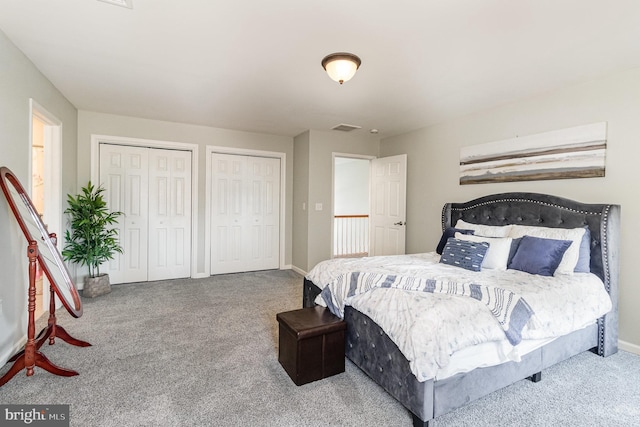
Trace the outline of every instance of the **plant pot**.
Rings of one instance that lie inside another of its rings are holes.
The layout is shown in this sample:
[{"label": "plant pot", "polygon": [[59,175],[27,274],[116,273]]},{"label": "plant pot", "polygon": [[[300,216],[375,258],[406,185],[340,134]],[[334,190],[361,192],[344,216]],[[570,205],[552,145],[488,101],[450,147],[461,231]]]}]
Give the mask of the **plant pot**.
[{"label": "plant pot", "polygon": [[84,280],[84,285],[82,293],[82,296],[85,297],[91,298],[106,294],[111,292],[111,288],[108,274],[104,274],[96,277],[91,277],[87,276]]}]

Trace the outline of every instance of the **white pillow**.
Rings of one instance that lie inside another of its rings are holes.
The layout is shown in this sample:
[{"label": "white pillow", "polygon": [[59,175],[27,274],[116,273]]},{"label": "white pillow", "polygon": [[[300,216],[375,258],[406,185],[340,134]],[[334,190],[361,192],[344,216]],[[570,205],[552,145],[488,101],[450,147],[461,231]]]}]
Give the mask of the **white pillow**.
[{"label": "white pillow", "polygon": [[566,251],[559,265],[554,274],[573,274],[578,261],[581,242],[585,232],[585,228],[578,228],[570,229],[542,227],[531,226],[513,225],[509,234],[510,238],[519,238],[527,235],[536,237],[560,240],[568,240],[573,241]]},{"label": "white pillow", "polygon": [[481,266],[482,268],[500,270],[506,270],[512,241],[511,237],[501,238],[484,237],[482,236],[468,235],[461,233],[455,233],[455,239],[477,242],[485,242],[489,244],[489,248],[485,255]]},{"label": "white pillow", "polygon": [[460,219],[456,222],[455,228],[470,230],[474,230],[474,234],[477,236],[494,237],[508,237],[512,225],[498,226],[493,226],[477,224],[468,223]]}]

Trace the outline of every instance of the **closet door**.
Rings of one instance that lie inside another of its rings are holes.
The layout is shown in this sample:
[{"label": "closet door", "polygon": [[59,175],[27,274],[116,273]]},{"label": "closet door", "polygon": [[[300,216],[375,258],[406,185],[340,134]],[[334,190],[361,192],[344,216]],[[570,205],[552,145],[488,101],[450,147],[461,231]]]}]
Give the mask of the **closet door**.
[{"label": "closet door", "polygon": [[109,274],[111,283],[118,283],[142,281],[147,281],[148,213],[148,149],[144,148],[104,144],[100,144],[100,181],[104,187],[107,203],[110,210],[123,212],[118,225],[120,243],[123,248],[123,254],[115,253],[115,258],[102,267],[101,271]]},{"label": "closet door", "polygon": [[247,247],[248,251],[246,263],[249,270],[277,269],[279,265],[279,225],[280,187],[280,160],[272,158],[247,157],[247,173],[248,189],[247,194],[248,234],[246,238],[249,242]]},{"label": "closet door", "polygon": [[244,180],[246,165],[246,159],[242,156],[220,154],[214,153],[212,159],[211,210],[212,214],[211,241],[211,274],[218,274],[245,271],[243,251],[244,246],[242,237],[243,233],[245,210],[244,196],[245,189]]},{"label": "closet door", "polygon": [[158,280],[190,277],[191,219],[191,153],[183,151],[151,149],[149,156],[149,267],[148,280]]},{"label": "closet door", "polygon": [[123,254],[116,254],[116,258],[100,268],[102,272],[109,272],[111,284],[190,277],[191,239],[191,152],[183,151],[105,144],[100,144],[100,181],[104,187],[108,206],[110,210],[123,212],[118,225],[120,243],[123,248]]},{"label": "closet door", "polygon": [[211,274],[218,274],[279,268],[280,159],[212,153],[211,190]]}]

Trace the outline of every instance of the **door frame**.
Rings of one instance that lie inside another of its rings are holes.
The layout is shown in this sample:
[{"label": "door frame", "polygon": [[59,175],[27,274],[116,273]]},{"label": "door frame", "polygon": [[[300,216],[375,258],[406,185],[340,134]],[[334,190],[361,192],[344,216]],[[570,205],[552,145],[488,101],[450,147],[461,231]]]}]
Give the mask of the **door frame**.
[{"label": "door frame", "polygon": [[[332,180],[331,195],[331,227],[330,231],[331,235],[331,258],[334,258],[334,250],[335,240],[334,242],[335,234],[335,220],[334,216],[335,208],[335,160],[337,157],[344,158],[360,159],[369,161],[369,170],[371,170],[371,160],[378,158],[377,156],[336,152],[332,152],[331,175]],[[369,189],[368,187],[370,202],[371,206],[371,178],[369,178]],[[369,229],[369,242],[371,238]]]},{"label": "door frame", "polygon": [[275,158],[280,159],[280,194],[279,237],[279,269],[286,269],[285,260],[285,235],[285,231],[286,202],[285,198],[286,182],[286,153],[280,152],[258,150],[219,146],[207,145],[206,150],[205,191],[205,245],[204,250],[205,272],[211,276],[211,214],[212,210],[211,201],[211,180],[212,176],[211,169],[212,167],[211,158],[214,153],[236,155],[259,157]]},{"label": "door frame", "polygon": [[191,218],[191,237],[190,278],[196,278],[205,277],[207,276],[197,274],[198,247],[197,243],[198,229],[198,220],[197,216],[198,208],[198,144],[179,142],[114,136],[93,134],[91,136],[91,181],[95,183],[99,183],[99,143],[106,143],[127,146],[178,150],[191,152],[192,165],[191,166],[191,201],[192,205]]},{"label": "door frame", "polygon": [[[47,222],[52,222],[48,219],[54,219],[52,226],[53,231],[58,235],[58,239],[57,246],[60,247],[62,238],[63,225],[62,205],[63,201],[62,190],[62,122],[32,98],[29,98],[29,105],[30,112],[29,119],[29,150],[32,149],[33,132],[33,116],[37,117],[45,123],[45,130],[44,134],[45,144],[45,185],[47,189],[45,193],[45,212],[41,212],[42,215],[48,218]],[[32,189],[32,177],[33,169],[30,150],[29,162],[29,173],[28,177],[27,188]]]},{"label": "door frame", "polygon": [[[44,212],[40,212],[47,221],[48,229],[57,234],[56,245],[61,251],[64,232],[62,205],[64,199],[62,195],[62,121],[46,109],[33,98],[29,98],[29,153],[27,185],[28,191],[31,197],[33,166],[32,158],[33,132],[33,116],[45,123],[44,138],[45,159],[44,168],[45,177]],[[42,299],[43,311],[49,311],[50,294],[48,289],[43,289]],[[56,309],[62,306],[61,300],[56,299]]]}]

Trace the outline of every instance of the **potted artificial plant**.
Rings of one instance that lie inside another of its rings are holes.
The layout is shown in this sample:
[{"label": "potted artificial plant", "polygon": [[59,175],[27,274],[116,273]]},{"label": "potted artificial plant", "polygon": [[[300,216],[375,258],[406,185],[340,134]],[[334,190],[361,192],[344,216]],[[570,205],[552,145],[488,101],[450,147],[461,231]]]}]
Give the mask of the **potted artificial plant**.
[{"label": "potted artificial plant", "polygon": [[118,230],[112,226],[117,223],[120,212],[110,212],[103,197],[104,188],[100,186],[96,187],[89,182],[86,187],[82,188],[82,193],[75,196],[68,194],[68,207],[64,213],[69,215],[70,229],[65,232],[66,242],[62,252],[64,259],[80,265],[87,265],[90,275],[84,279],[83,297],[93,297],[108,293],[111,289],[108,274],[100,274],[99,266],[108,260],[113,259],[116,252],[123,253],[118,241]]}]

